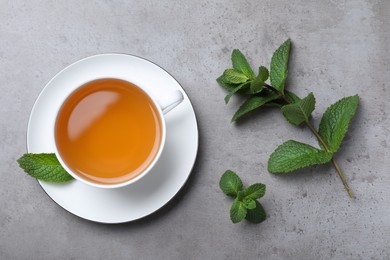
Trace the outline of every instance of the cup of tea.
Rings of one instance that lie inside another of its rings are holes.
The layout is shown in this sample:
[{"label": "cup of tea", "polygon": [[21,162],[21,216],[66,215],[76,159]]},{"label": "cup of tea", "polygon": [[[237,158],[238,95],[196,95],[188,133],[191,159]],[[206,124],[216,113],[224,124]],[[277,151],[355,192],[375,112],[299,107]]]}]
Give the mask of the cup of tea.
[{"label": "cup of tea", "polygon": [[164,97],[157,98],[150,94],[146,88],[118,78],[103,78],[90,81],[77,88],[65,98],[57,113],[54,130],[55,148],[55,153],[59,161],[66,171],[76,179],[94,187],[105,188],[116,188],[125,186],[135,182],[145,176],[153,167],[159,159],[165,144],[166,130],[164,115],[183,101],[183,94],[178,90],[166,93]]}]

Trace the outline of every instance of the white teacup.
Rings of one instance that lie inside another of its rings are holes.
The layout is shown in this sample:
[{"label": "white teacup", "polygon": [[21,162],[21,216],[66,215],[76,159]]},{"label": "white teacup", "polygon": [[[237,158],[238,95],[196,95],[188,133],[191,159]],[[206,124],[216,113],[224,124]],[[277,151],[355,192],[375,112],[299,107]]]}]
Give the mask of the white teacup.
[{"label": "white teacup", "polygon": [[[135,176],[128,179],[129,180],[122,181],[118,183],[113,183],[95,182],[90,180],[75,172],[68,166],[60,152],[58,147],[58,143],[56,138],[56,134],[54,132],[55,153],[59,161],[64,169],[77,180],[94,187],[105,188],[117,188],[126,186],[135,182],[139,180],[149,173],[159,159],[162,152],[165,144],[166,134],[166,126],[165,122],[164,115],[170,111],[178,105],[183,101],[183,93],[179,90],[174,90],[161,96],[156,96],[149,92],[149,90],[143,84],[135,83],[128,81],[135,85],[143,91],[150,99],[155,106],[158,112],[158,116],[160,120],[161,124],[161,139],[159,147],[157,152],[153,159],[143,171]],[[59,106],[56,112],[56,117],[57,119],[60,111],[61,111],[62,105],[74,92],[84,85],[83,84],[66,95],[62,96],[62,101],[61,106]],[[96,78],[88,81],[98,80],[100,78]],[[116,79],[127,81],[125,79],[121,78]],[[54,131],[56,131],[56,126],[54,126]]]}]

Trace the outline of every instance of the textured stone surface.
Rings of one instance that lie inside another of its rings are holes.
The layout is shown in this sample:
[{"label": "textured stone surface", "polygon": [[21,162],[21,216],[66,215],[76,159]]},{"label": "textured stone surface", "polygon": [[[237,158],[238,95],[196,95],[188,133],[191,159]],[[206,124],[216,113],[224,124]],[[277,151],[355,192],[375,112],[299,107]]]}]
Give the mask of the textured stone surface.
[{"label": "textured stone surface", "polygon": [[[390,2],[382,0],[264,1],[5,1],[0,2],[0,154],[0,259],[302,259],[390,259],[390,168],[389,161],[390,131],[389,112]],[[60,69],[81,58],[104,52],[124,52],[142,56],[164,67],[182,84],[192,101],[199,120],[200,140],[199,156],[191,178],[180,194],[164,208],[148,218],[125,225],[101,225],[82,220],[64,211],[47,197],[35,180],[24,175],[14,161],[26,151],[26,127],[32,104],[43,87]],[[327,105],[346,95],[361,94],[361,105],[343,146],[337,157],[357,198],[350,200],[334,170],[330,165],[312,168],[289,175],[279,176],[267,174],[266,163],[269,155],[277,145],[290,138],[315,143],[309,131],[288,125],[277,110],[259,112],[237,124],[230,124],[230,118],[242,100],[234,97],[227,107],[223,100],[226,91],[217,86],[215,79],[230,63],[230,51],[237,47],[250,56],[252,65],[269,64],[272,52],[288,36],[293,40],[288,87],[302,96],[311,91],[317,96],[316,123]],[[230,200],[221,194],[217,184],[222,173],[229,168],[237,171],[246,183],[259,181],[267,184],[269,190],[262,201],[269,218],[261,225],[231,224],[228,213]]]}]

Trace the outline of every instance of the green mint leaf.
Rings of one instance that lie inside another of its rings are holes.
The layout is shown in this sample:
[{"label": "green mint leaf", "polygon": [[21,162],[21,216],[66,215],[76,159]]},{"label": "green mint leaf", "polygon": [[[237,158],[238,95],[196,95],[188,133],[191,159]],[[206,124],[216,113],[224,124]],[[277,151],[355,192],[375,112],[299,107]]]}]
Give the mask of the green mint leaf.
[{"label": "green mint leaf", "polygon": [[302,99],[291,104],[283,106],[281,110],[284,116],[287,120],[290,123],[298,126],[304,122],[308,122],[312,112],[314,111],[315,107],[315,98],[312,92],[309,95]]},{"label": "green mint leaf", "polygon": [[267,68],[263,66],[261,66],[260,65],[258,74],[257,78],[261,81],[264,82],[268,80],[269,76],[269,72]]},{"label": "green mint leaf", "polygon": [[256,79],[252,81],[250,85],[250,93],[253,94],[259,93],[263,90],[264,86],[264,82],[259,81]]},{"label": "green mint leaf", "polygon": [[351,120],[354,116],[358,106],[359,102],[359,96],[355,95],[341,99],[329,107],[324,113],[320,123],[319,129],[319,133],[325,142],[329,147],[330,151],[334,153],[338,150],[345,135],[348,129]]},{"label": "green mint leaf", "polygon": [[263,66],[260,66],[258,75],[251,83],[250,87],[251,91],[253,94],[261,92],[263,90],[265,81],[268,79],[269,75],[268,69]]},{"label": "green mint leaf", "polygon": [[312,165],[328,163],[332,157],[332,153],[329,153],[306,144],[291,140],[289,140],[278,147],[271,155],[268,162],[268,171],[272,173],[285,173],[289,172]]},{"label": "green mint leaf", "polygon": [[224,77],[222,76],[224,75],[221,76],[216,79],[217,83],[225,89],[229,91],[231,91],[237,87],[237,85],[235,84],[231,84],[225,81]]},{"label": "green mint leaf", "polygon": [[240,50],[236,49],[234,49],[232,53],[231,60],[232,60],[233,68],[247,76],[247,77],[252,79],[255,78],[255,75],[247,60]]},{"label": "green mint leaf", "polygon": [[224,98],[226,104],[228,104],[229,101],[232,96],[239,91],[244,88],[248,86],[249,82],[244,82],[246,83],[243,83],[234,88],[225,98],[225,100]]},{"label": "green mint leaf", "polygon": [[245,208],[244,203],[236,199],[233,202],[233,203],[230,210],[230,216],[231,220],[233,223],[237,223],[241,221],[246,217],[247,211],[246,206]]},{"label": "green mint leaf", "polygon": [[293,93],[289,91],[285,90],[285,95],[289,98],[292,103],[295,103],[301,100],[301,98],[300,98],[296,95]]},{"label": "green mint leaf", "polygon": [[284,88],[285,82],[287,78],[288,72],[288,63],[289,55],[291,44],[291,40],[287,39],[274,53],[271,60],[270,71],[270,77],[271,85],[278,90],[283,93],[284,93]]},{"label": "green mint leaf", "polygon": [[223,78],[225,82],[232,84],[238,84],[246,82],[248,79],[248,77],[244,74],[234,69],[226,69],[223,74]]},{"label": "green mint leaf", "polygon": [[237,200],[242,201],[243,201],[245,197],[245,193],[242,189],[241,191],[237,192],[237,198],[236,196]]},{"label": "green mint leaf", "polygon": [[66,182],[74,179],[73,177],[67,173],[56,158],[55,154],[51,153],[50,154],[46,153],[36,154],[28,153],[20,157],[17,161],[22,169],[28,174],[33,177],[43,181],[50,182],[55,182],[57,183],[62,182]]},{"label": "green mint leaf", "polygon": [[257,201],[255,201],[256,205],[257,206],[253,209],[247,210],[247,213],[245,219],[253,223],[259,223],[263,222],[266,218],[266,213],[262,205]]},{"label": "green mint leaf", "polygon": [[256,207],[256,203],[255,200],[247,197],[245,198],[244,198],[242,202],[243,202],[245,208],[248,209],[254,209]]},{"label": "green mint leaf", "polygon": [[241,180],[239,176],[234,172],[230,170],[227,170],[222,176],[220,180],[219,185],[222,191],[227,195],[232,197],[236,197],[238,193],[242,189],[243,185]]},{"label": "green mint leaf", "polygon": [[266,185],[260,183],[256,183],[251,185],[250,186],[243,190],[245,198],[258,199],[264,196],[266,191]]},{"label": "green mint leaf", "polygon": [[240,107],[234,115],[232,119],[232,121],[236,121],[244,115],[252,111],[257,108],[258,108],[267,103],[274,100],[279,98],[279,95],[275,93],[272,92],[265,96],[263,96],[255,95],[248,98]]}]

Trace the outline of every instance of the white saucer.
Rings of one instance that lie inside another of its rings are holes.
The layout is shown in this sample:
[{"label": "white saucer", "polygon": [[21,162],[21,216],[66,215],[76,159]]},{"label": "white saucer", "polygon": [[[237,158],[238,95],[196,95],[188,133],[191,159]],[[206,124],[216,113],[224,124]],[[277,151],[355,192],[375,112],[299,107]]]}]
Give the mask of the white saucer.
[{"label": "white saucer", "polygon": [[[166,115],[166,143],[160,159],[150,173],[140,180],[124,188],[112,189],[94,188],[75,180],[69,183],[61,184],[53,184],[39,181],[40,185],[53,200],[64,209],[84,219],[104,223],[120,223],[132,221],[146,216],[154,212],[163,206],[174,197],[185,183],[189,176],[195,162],[198,148],[198,131],[196,118],[193,108],[187,95],[184,93],[184,101],[177,107]],[[135,56],[122,54],[102,54],[83,59],[69,66],[57,74],[44,88],[35,102],[30,116],[27,133],[27,148],[29,153],[50,153],[54,151],[53,134],[56,107],[60,106],[62,97],[84,83],[97,78],[119,78],[147,86],[149,91],[157,97],[164,94],[166,90],[183,89],[173,77],[160,67],[144,59]]]}]

